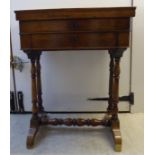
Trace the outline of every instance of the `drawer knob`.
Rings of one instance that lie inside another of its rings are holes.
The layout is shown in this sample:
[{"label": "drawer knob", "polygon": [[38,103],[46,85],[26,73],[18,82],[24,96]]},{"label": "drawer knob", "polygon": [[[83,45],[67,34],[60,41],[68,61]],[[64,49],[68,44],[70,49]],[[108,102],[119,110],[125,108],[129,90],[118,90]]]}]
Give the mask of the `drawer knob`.
[{"label": "drawer knob", "polygon": [[79,23],[75,22],[73,22],[72,25],[72,27],[76,29],[79,28]]},{"label": "drawer knob", "polygon": [[71,43],[77,43],[78,39],[78,36],[72,36],[71,39]]}]

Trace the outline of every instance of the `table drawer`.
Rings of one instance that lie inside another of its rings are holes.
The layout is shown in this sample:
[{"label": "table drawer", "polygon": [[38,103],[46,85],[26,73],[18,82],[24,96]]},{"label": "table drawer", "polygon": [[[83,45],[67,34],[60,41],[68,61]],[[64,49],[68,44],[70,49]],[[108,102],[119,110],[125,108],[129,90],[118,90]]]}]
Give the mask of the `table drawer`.
[{"label": "table drawer", "polygon": [[30,49],[41,50],[56,50],[75,49],[102,49],[110,47],[127,47],[129,44],[129,33],[125,32],[123,33],[88,33],[60,34],[45,34],[25,35],[21,35],[21,48],[24,50]]},{"label": "table drawer", "polygon": [[121,30],[121,31],[125,30],[129,30],[129,21],[131,21],[127,18],[112,18],[108,19],[104,18],[105,19],[84,19],[60,20],[54,20],[36,21],[21,21],[20,24],[20,32],[23,33],[40,33],[59,32],[63,32],[80,31],[117,31]]}]

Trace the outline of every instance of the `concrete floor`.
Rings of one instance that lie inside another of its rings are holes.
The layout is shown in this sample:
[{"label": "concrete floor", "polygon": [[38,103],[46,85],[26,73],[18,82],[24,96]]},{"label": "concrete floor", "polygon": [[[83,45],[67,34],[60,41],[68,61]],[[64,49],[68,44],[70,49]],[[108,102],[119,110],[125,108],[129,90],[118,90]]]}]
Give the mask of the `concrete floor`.
[{"label": "concrete floor", "polygon": [[[116,155],[114,154],[123,155],[144,155],[144,134],[143,136],[144,128],[144,121],[143,123],[144,118],[143,114],[120,114],[119,116],[121,124],[121,131],[123,139],[123,149],[121,153],[116,153],[113,148],[113,141],[111,132],[108,128],[98,127],[93,128],[91,127],[78,128],[56,127],[48,126],[40,128],[40,131],[37,136],[37,140],[34,148],[30,150],[26,149],[26,145],[25,145],[28,128],[29,125],[30,115],[11,115],[11,123],[10,127],[11,137],[10,141],[11,141],[10,155]],[[91,118],[93,116],[83,115],[79,117]],[[95,118],[102,118],[102,115],[95,115]],[[64,116],[65,117],[69,117],[70,115]],[[59,117],[51,115],[54,117]],[[73,117],[75,115],[71,115]]]}]

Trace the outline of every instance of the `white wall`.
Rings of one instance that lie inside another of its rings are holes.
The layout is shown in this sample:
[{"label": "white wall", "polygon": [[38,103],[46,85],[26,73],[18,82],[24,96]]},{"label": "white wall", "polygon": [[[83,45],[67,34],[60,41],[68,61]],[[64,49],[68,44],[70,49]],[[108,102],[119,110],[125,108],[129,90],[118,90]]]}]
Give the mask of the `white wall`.
[{"label": "white wall", "polygon": [[132,60],[133,58],[132,65],[132,89],[135,93],[135,104],[132,108],[132,112],[144,112],[144,31],[143,33],[144,27],[144,4],[143,0],[134,0],[134,5],[137,6],[136,16],[133,22],[133,53]]},{"label": "white wall", "polygon": [[[60,51],[62,52],[43,53],[41,59],[42,67],[43,99],[46,110],[105,110],[106,106],[100,102],[90,102],[86,101],[87,97],[108,96],[109,55],[104,51],[100,51],[96,52],[92,51],[76,51],[68,52]],[[76,7],[97,7],[120,6],[130,6],[132,1],[128,0],[88,0],[80,0],[76,1],[70,0],[32,0],[34,1],[29,0],[25,1],[17,0],[11,0],[11,27],[13,47],[14,55],[18,55],[25,60],[28,60],[25,54],[20,50],[19,29],[18,23],[15,18],[14,10],[33,9],[53,8]],[[24,94],[24,101],[26,109],[29,110],[31,109],[31,105],[30,68],[30,64],[26,64],[23,73],[16,71],[16,76],[17,90],[22,90]],[[129,67],[130,57],[130,48],[124,54],[121,65],[122,70],[121,74],[120,85],[120,95],[127,95],[129,92],[130,71]],[[135,91],[136,98],[136,102],[134,107],[134,112],[141,112],[143,108],[142,91],[143,93],[143,79],[136,81],[137,73],[133,68],[133,80],[132,85],[135,85],[131,88]],[[137,54],[135,54],[138,49],[136,44],[137,42],[143,46],[143,43],[138,36],[138,38],[134,40],[133,52],[135,56],[133,60],[133,65],[137,66],[137,60],[142,57],[143,53],[143,49]],[[135,26],[134,34],[139,35],[138,33],[142,34],[144,29]],[[129,109],[128,103],[120,104],[120,109],[125,110]],[[139,25],[139,17],[141,23],[141,14],[138,13],[137,21],[133,21],[135,25]],[[141,59],[138,63],[141,69],[140,72],[141,76],[143,73],[143,66],[140,66],[144,59]],[[135,4],[139,5],[138,3]]]}]

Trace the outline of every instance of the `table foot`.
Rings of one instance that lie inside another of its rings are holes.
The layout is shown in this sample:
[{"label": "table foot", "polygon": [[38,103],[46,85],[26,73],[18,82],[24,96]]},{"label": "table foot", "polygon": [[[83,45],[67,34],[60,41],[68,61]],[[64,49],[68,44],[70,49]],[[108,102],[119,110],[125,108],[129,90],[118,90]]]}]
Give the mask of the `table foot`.
[{"label": "table foot", "polygon": [[116,122],[112,122],[112,130],[114,141],[114,148],[116,152],[121,152],[122,148],[122,140],[121,133],[119,125],[119,123],[117,120]]},{"label": "table foot", "polygon": [[33,148],[34,144],[34,142],[36,135],[38,131],[38,129],[36,128],[30,128],[28,134],[26,144],[27,148],[29,149]]},{"label": "table foot", "polygon": [[37,116],[32,116],[30,123],[30,127],[28,133],[26,144],[27,148],[29,149],[33,148],[34,144],[35,138],[39,129],[40,123],[40,117],[36,115]]}]

